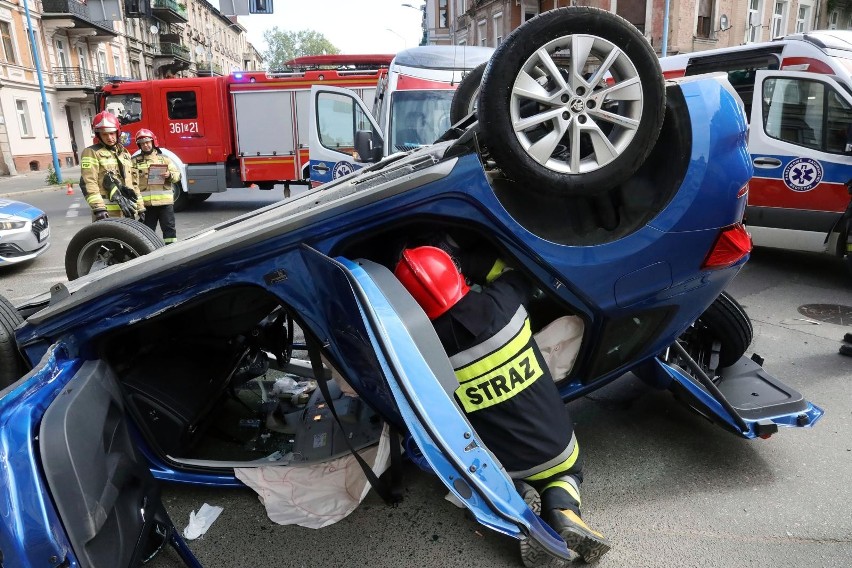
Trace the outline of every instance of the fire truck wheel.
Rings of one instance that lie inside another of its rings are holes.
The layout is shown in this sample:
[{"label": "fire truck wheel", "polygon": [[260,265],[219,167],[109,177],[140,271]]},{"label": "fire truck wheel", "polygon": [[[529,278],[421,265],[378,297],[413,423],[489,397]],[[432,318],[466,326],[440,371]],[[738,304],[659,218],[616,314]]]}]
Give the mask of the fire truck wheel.
[{"label": "fire truck wheel", "polygon": [[191,202],[190,195],[187,193],[182,191],[180,184],[174,184],[173,199],[173,208],[175,212],[179,212],[184,210],[188,208]]},{"label": "fire truck wheel", "polygon": [[14,330],[23,320],[13,305],[4,297],[0,295],[0,389],[4,388],[19,379],[24,373],[23,363],[17,349],[14,334]]},{"label": "fire truck wheel", "polygon": [[196,194],[191,194],[189,199],[193,202],[202,202],[207,200],[211,195],[211,193],[200,193]]},{"label": "fire truck wheel", "polygon": [[450,112],[450,120],[451,124],[455,124],[472,112],[476,110],[481,81],[487,62],[479,65],[467,74],[459,84],[453,96]]},{"label": "fire truck wheel", "polygon": [[165,245],[161,237],[145,225],[133,219],[121,218],[109,218],[89,225],[77,232],[71,240],[65,253],[65,264],[66,274],[69,280],[74,280],[82,276],[147,254]]},{"label": "fire truck wheel", "polygon": [[726,292],[722,292],[718,298],[710,305],[694,324],[694,329],[698,334],[697,340],[705,344],[706,349],[711,348],[713,340],[718,340],[720,344],[719,367],[725,367],[730,366],[741,358],[753,340],[753,328],[750,318],[740,304]]},{"label": "fire truck wheel", "polygon": [[587,7],[572,7],[546,11],[512,32],[494,53],[484,73],[477,107],[485,145],[498,166],[508,178],[544,195],[596,197],[604,195],[631,176],[642,164],[653,148],[663,123],[665,104],[664,82],[657,56],[644,36],[623,18],[603,10]]}]

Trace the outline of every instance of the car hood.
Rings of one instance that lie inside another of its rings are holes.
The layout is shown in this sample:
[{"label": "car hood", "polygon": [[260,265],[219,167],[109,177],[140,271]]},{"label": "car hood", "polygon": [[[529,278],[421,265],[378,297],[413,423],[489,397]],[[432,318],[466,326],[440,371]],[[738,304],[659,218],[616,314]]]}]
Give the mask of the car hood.
[{"label": "car hood", "polygon": [[13,216],[31,220],[36,218],[43,214],[41,210],[29,204],[17,201],[9,200],[0,200],[0,219],[11,217]]}]

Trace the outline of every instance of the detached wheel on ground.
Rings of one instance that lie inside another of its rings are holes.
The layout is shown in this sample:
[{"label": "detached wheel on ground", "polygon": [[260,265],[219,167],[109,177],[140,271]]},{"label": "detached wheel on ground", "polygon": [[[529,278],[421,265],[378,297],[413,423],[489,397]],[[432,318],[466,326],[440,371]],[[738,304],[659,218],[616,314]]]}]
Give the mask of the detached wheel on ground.
[{"label": "detached wheel on ground", "polygon": [[753,327],[750,319],[740,304],[728,292],[722,292],[719,296],[695,322],[694,329],[697,334],[698,340],[704,343],[709,347],[715,339],[721,343],[720,354],[720,367],[726,367],[732,365],[743,356],[751,343],[753,338]]},{"label": "detached wheel on ground", "polygon": [[586,7],[572,7],[546,11],[511,33],[495,52],[484,73],[478,103],[478,114],[485,145],[498,166],[507,177],[534,191],[557,196],[601,196],[630,177],[642,164],[654,146],[663,123],[665,107],[664,81],[657,56],[644,36],[623,18],[603,10]]},{"label": "detached wheel on ground", "polygon": [[14,336],[14,330],[23,320],[14,306],[4,297],[0,295],[0,389],[5,388],[19,379],[24,373],[23,363],[18,352]]},{"label": "detached wheel on ground", "polygon": [[84,227],[71,240],[65,253],[65,268],[68,279],[73,280],[85,275],[147,254],[165,245],[161,237],[145,225],[133,219],[121,218],[109,218]]},{"label": "detached wheel on ground", "polygon": [[459,84],[453,96],[450,112],[450,121],[453,125],[457,123],[477,109],[477,101],[479,96],[481,83],[483,75],[487,62],[479,65],[468,73]]}]

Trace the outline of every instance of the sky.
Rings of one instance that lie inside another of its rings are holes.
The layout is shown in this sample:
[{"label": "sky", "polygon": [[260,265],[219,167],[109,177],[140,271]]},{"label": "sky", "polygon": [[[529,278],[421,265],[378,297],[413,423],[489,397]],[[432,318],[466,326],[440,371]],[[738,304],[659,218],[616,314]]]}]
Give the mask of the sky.
[{"label": "sky", "polygon": [[[422,35],[421,21],[422,13],[418,8],[423,4],[423,0],[309,0],[305,2],[294,0],[274,0],[274,14],[239,16],[239,21],[247,30],[248,39],[262,54],[266,47],[262,32],[275,26],[282,30],[295,31],[310,29],[321,33],[344,54],[371,53],[393,53],[418,45]],[[416,8],[402,6],[409,3]],[[211,4],[218,5],[217,0],[212,0]]]}]

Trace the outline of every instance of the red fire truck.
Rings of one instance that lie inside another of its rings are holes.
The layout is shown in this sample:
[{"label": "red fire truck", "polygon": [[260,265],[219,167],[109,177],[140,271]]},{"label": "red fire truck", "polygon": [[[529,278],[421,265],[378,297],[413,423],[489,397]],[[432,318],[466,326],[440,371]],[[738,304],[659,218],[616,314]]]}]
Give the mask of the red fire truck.
[{"label": "red fire truck", "polygon": [[145,127],[153,131],[168,155],[176,158],[184,174],[181,188],[175,187],[176,210],[184,209],[192,201],[199,201],[230,187],[246,187],[255,185],[261,189],[270,189],[277,183],[309,183],[308,120],[310,89],[312,85],[344,86],[356,91],[363,100],[372,104],[378,81],[386,72],[393,55],[373,55],[332,55],[301,57],[288,63],[288,70],[283,72],[238,72],[222,77],[179,78],[145,81],[113,81],[98,89],[97,102],[99,110],[109,110],[118,116],[122,124],[122,142],[133,152],[137,150],[131,136],[138,130]]}]

